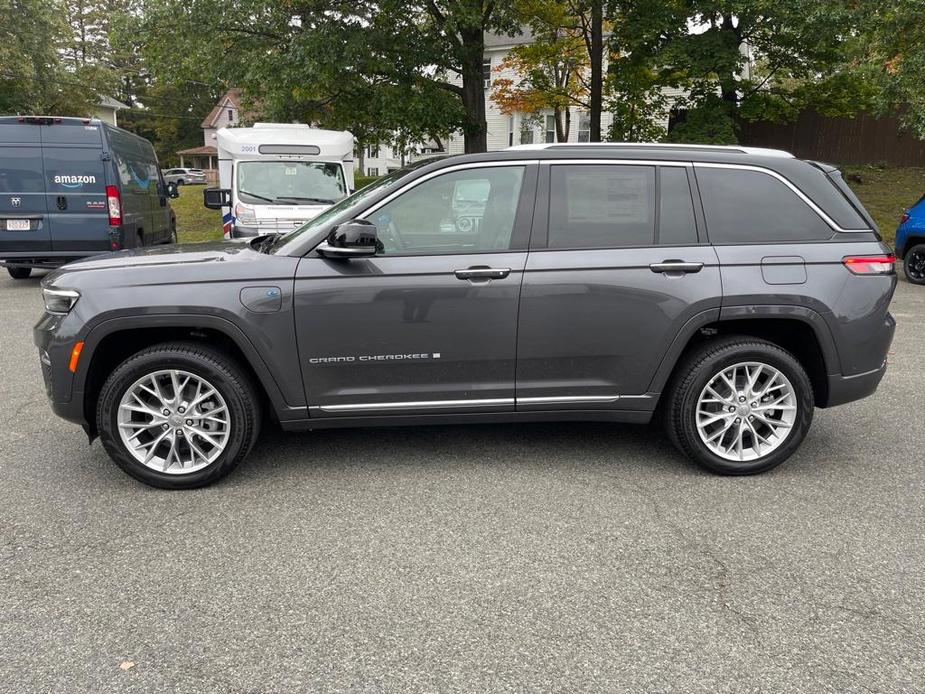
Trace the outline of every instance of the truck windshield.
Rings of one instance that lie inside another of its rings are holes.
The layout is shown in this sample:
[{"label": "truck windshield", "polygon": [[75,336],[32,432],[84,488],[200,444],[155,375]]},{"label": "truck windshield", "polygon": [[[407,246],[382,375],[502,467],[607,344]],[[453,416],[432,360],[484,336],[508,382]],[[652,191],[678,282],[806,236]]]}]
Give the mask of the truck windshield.
[{"label": "truck windshield", "polygon": [[240,202],[255,204],[267,203],[278,204],[332,204],[345,197],[346,189],[341,164],[328,162],[282,161],[245,161],[239,163],[237,169],[237,193]]}]

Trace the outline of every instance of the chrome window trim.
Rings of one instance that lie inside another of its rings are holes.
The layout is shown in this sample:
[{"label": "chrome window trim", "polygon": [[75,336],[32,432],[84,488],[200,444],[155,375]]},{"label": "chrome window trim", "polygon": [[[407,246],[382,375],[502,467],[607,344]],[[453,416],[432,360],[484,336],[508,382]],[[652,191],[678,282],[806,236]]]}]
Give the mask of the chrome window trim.
[{"label": "chrome window trim", "polygon": [[693,162],[694,168],[704,168],[738,170],[750,171],[765,174],[779,181],[795,193],[805,203],[833,230],[842,233],[870,233],[873,229],[845,229],[838,224],[813,201],[788,179],[777,172],[760,166],[705,162]]},{"label": "chrome window trim", "polygon": [[409,192],[420,184],[442,175],[462,170],[482,168],[491,168],[513,166],[525,167],[538,164],[541,160],[533,159],[524,160],[472,162],[445,167],[429,173],[410,182],[356,215],[356,217],[361,219],[373,213],[399,196]]}]

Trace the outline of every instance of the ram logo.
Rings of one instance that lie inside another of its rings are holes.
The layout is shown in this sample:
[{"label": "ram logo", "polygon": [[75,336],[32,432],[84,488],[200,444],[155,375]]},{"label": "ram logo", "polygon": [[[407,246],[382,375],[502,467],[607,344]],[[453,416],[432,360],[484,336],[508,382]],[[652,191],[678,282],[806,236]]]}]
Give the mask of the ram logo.
[{"label": "ram logo", "polygon": [[11,196],[10,201],[12,207],[16,208],[20,207],[22,203],[22,199],[19,197],[12,197]]}]

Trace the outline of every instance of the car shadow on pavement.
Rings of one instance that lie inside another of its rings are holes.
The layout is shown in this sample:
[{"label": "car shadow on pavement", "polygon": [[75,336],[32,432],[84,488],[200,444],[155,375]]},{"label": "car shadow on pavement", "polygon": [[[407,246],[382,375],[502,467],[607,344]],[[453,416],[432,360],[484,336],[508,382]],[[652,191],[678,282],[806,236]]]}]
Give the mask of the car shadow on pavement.
[{"label": "car shadow on pavement", "polygon": [[276,424],[267,425],[249,457],[231,477],[236,480],[298,475],[301,471],[344,471],[379,468],[446,469],[489,467],[564,468],[658,471],[675,475],[701,474],[700,470],[670,444],[660,427],[653,425],[621,425],[602,423],[552,423],[491,424],[353,429],[331,429],[301,433],[282,432]]}]

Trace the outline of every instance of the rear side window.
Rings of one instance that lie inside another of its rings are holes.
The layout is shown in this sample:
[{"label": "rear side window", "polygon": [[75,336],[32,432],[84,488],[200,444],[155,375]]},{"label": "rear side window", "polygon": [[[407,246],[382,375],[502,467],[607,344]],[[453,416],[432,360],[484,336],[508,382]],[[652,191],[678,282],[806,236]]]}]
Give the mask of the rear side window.
[{"label": "rear side window", "polygon": [[660,193],[658,235],[658,242],[662,245],[681,245],[696,244],[698,240],[692,195],[686,168],[662,166],[660,170]]},{"label": "rear side window", "polygon": [[653,245],[655,236],[655,167],[630,165],[555,165],[551,169],[548,248],[600,248]]},{"label": "rear side window", "polygon": [[789,187],[769,174],[747,170],[697,167],[696,174],[703,202],[710,242],[724,244],[823,240],[833,236],[833,229]]}]

